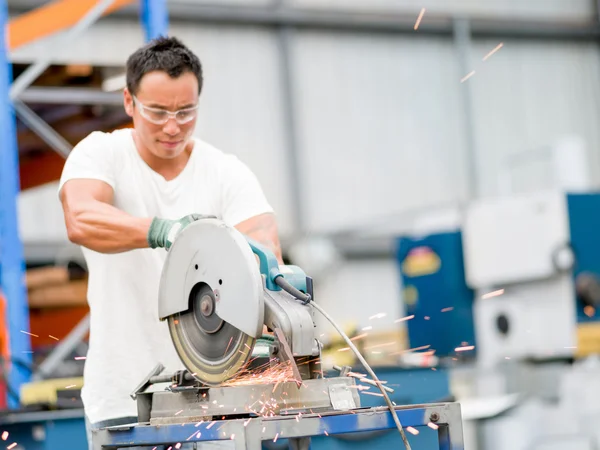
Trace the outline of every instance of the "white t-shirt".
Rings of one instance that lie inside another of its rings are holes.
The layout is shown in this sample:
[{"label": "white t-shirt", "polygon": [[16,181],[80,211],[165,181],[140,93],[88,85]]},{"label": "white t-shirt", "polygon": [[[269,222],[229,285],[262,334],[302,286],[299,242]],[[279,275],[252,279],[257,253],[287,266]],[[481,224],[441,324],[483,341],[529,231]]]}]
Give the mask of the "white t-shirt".
[{"label": "white t-shirt", "polygon": [[[127,416],[137,416],[137,405],[129,395],[159,361],[171,372],[184,368],[174,348],[166,323],[158,320],[158,292],[160,275],[166,255],[165,249],[141,249],[115,254],[103,254],[83,248],[89,272],[88,299],[91,315],[89,349],[85,364],[82,397],[86,414],[91,423]],[[191,213],[210,214],[233,226],[253,216],[272,211],[256,178],[246,165],[234,156],[226,154],[199,139],[194,138],[195,144],[187,165],[177,178],[167,181],[147,165],[138,154],[130,128],[109,133],[94,132],[79,143],[71,152],[65,164],[59,188],[70,179],[96,179],[107,183],[114,189],[114,206],[136,217],[178,219]]]}]

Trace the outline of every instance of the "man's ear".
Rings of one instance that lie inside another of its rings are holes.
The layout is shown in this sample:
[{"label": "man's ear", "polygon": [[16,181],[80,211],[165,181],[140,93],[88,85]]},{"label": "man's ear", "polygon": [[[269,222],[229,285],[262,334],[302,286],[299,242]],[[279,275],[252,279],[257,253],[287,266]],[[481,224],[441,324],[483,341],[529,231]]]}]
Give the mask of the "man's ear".
[{"label": "man's ear", "polygon": [[123,92],[124,97],[123,98],[124,104],[124,108],[126,112],[129,117],[133,117],[134,111],[133,97],[126,87]]}]

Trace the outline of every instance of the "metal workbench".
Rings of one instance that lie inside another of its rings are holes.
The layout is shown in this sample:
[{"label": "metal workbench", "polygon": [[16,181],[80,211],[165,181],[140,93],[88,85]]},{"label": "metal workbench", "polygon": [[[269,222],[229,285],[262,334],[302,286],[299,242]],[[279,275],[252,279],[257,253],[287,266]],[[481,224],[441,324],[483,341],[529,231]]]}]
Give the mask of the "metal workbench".
[{"label": "metal workbench", "polygon": [[[318,414],[295,415],[241,419],[154,426],[145,424],[134,424],[107,428],[93,431],[94,450],[117,449],[140,446],[173,445],[205,441],[226,440],[234,440],[236,450],[260,450],[262,441],[275,441],[279,439],[289,439],[291,449],[305,450],[309,448],[310,437],[335,435],[395,429],[395,425],[389,409],[383,407],[358,409],[353,411]],[[460,404],[456,403],[442,403],[395,407],[403,427],[437,427],[439,450],[464,450]],[[410,442],[411,434],[407,432]]]}]

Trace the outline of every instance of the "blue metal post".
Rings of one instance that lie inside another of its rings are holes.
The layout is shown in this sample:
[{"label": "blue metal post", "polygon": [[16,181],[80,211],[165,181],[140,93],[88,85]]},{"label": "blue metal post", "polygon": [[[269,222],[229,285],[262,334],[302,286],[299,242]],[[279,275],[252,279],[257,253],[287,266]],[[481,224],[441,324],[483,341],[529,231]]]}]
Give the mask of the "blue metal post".
[{"label": "blue metal post", "polygon": [[168,33],[168,26],[169,22],[167,0],[141,0],[141,7],[142,8],[141,15],[142,23],[144,27],[146,41],[149,41],[160,36],[166,36]]},{"label": "blue metal post", "polygon": [[[0,147],[0,286],[7,303],[7,323],[2,325],[8,327],[11,358],[31,365],[31,344],[29,334],[29,314],[27,294],[24,282],[25,268],[22,243],[20,237],[17,219],[17,200],[20,190],[18,152],[14,111],[9,96],[9,90],[12,80],[12,66],[9,60],[6,38],[6,33],[8,18],[8,9],[6,0],[0,0],[0,26],[3,31],[0,35],[0,137],[2,141]],[[12,363],[7,381],[12,389],[18,394],[21,384],[30,380],[31,374],[25,367]],[[9,396],[7,400],[10,409],[19,406],[19,400]]]}]

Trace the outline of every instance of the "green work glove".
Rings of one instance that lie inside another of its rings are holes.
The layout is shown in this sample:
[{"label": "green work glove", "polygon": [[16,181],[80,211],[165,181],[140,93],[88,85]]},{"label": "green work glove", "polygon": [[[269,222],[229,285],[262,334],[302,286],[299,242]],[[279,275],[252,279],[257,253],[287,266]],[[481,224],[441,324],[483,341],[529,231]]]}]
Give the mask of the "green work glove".
[{"label": "green work glove", "polygon": [[159,218],[154,218],[149,229],[147,239],[149,246],[152,248],[162,247],[168,250],[169,249],[179,233],[186,227],[193,222],[205,218],[217,218],[214,216],[210,216],[198,214],[190,214],[178,220],[163,219]]}]

